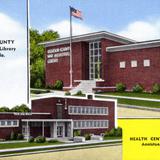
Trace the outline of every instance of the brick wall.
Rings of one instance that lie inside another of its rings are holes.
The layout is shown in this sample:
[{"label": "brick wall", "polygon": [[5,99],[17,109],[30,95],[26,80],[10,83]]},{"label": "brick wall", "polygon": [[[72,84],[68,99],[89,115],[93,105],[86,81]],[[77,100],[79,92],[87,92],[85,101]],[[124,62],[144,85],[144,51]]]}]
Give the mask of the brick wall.
[{"label": "brick wall", "polygon": [[[151,90],[154,83],[160,83],[160,73],[159,75],[160,67],[160,47],[156,47],[158,48],[139,49],[137,50],[123,51],[111,53],[107,53],[108,55],[108,74],[106,75],[106,79],[108,79],[108,85],[110,86],[114,86],[116,83],[121,82],[125,83],[127,87],[128,90],[131,90],[134,84],[138,83],[142,84],[147,91]],[[143,60],[145,59],[149,59],[150,61],[150,67],[144,67],[143,64]],[[125,61],[126,63],[126,68],[122,69],[120,69],[119,65],[120,61]],[[138,64],[138,66],[134,68],[131,67],[131,60],[137,60]]]},{"label": "brick wall", "polygon": [[[114,102],[101,101],[85,99],[81,100],[83,99],[67,98],[69,99],[59,98],[48,98],[44,99],[36,100],[32,101],[32,111],[37,112],[51,112],[53,118],[57,118],[56,112],[57,113],[56,107],[56,103],[59,102],[62,104],[63,104],[63,119],[84,120],[87,120],[91,119],[98,120],[109,120],[109,126],[108,130],[112,129],[113,128],[115,123],[114,114]],[[108,115],[69,115],[68,112],[68,105],[85,106],[89,106],[104,107],[108,107],[109,113]],[[65,109],[65,104],[67,105],[67,109]],[[105,128],[104,130],[106,130]],[[98,130],[97,132],[99,132]]]},{"label": "brick wall", "polygon": [[[83,80],[88,79],[88,71],[89,73],[88,64],[89,60],[88,59],[88,43],[84,42],[78,42],[72,44],[72,54],[73,72],[73,80]],[[50,84],[54,84],[56,80],[61,80],[64,82],[64,86],[67,87],[71,86],[70,85],[70,73],[69,75],[70,67],[70,61],[69,56],[64,56],[66,57],[60,57],[58,58],[58,62],[56,63],[47,64],[47,61],[46,63],[45,76],[46,81],[46,85]],[[69,44],[64,44],[66,45],[60,45],[52,47],[47,47],[46,50],[46,61],[47,59],[47,50],[52,49],[54,49],[64,47],[69,47]],[[75,85],[74,82],[73,85]]]}]

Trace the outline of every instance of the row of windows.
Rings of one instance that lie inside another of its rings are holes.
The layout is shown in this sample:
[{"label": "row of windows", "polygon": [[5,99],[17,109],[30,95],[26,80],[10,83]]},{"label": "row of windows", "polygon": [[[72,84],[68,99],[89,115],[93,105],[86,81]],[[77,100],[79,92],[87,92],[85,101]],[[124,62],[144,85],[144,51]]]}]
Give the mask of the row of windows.
[{"label": "row of windows", "polygon": [[97,107],[93,106],[95,107],[91,106],[71,106],[70,104],[68,112],[70,113],[68,114],[76,114],[80,115],[78,114],[87,115],[108,115],[108,107]]},{"label": "row of windows", "polygon": [[19,121],[17,120],[0,120],[0,127],[18,127],[19,125]]},{"label": "row of windows", "polygon": [[[143,66],[146,67],[150,67],[150,60],[149,59],[145,59],[144,61],[143,59]],[[138,64],[137,60],[132,60],[131,63],[131,67],[134,68],[138,66]],[[126,61],[121,61],[119,65],[120,65],[120,68],[126,68]]]},{"label": "row of windows", "polygon": [[97,128],[108,128],[109,126],[109,121],[107,120],[75,120],[73,123],[74,129],[91,129],[94,128],[92,129]]}]

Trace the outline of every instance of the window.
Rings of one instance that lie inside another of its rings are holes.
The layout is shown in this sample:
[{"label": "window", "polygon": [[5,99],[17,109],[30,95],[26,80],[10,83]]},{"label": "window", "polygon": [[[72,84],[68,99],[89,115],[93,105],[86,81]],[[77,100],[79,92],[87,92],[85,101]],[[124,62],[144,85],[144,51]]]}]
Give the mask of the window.
[{"label": "window", "polygon": [[74,124],[74,129],[87,129],[102,128],[108,128],[109,126],[109,121],[107,120],[76,120],[72,123]]},{"label": "window", "polygon": [[120,64],[120,68],[126,68],[126,62],[125,61],[121,61]]},{"label": "window", "polygon": [[0,120],[0,127],[18,127],[19,125],[19,121],[17,120]]},{"label": "window", "polygon": [[143,62],[144,67],[149,67],[150,65],[150,60],[149,59],[145,59]]},{"label": "window", "polygon": [[102,68],[101,65],[102,60],[101,56],[102,58],[101,51],[101,45],[100,41],[93,41],[95,42],[90,42],[89,45],[89,77],[91,80],[96,79],[100,79],[101,77]]},{"label": "window", "polygon": [[77,115],[108,115],[108,107],[103,107],[89,106],[75,106],[69,105],[69,108],[68,113],[74,115],[74,114]]},{"label": "window", "polygon": [[131,67],[135,68],[136,66],[137,68],[137,61],[136,60],[132,60],[131,63]]}]

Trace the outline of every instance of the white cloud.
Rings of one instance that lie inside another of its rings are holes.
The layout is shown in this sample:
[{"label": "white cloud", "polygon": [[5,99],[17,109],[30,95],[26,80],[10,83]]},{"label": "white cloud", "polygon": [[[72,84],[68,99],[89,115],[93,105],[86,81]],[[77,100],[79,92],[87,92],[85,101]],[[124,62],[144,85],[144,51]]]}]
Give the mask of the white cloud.
[{"label": "white cloud", "polygon": [[0,13],[0,39],[4,39],[8,38],[9,39],[15,39],[15,45],[13,45],[19,48],[17,49],[21,48],[22,49],[25,44],[26,38],[25,40],[26,34],[25,29],[21,24],[10,17],[4,14],[5,13]]},{"label": "white cloud", "polygon": [[155,19],[157,20],[145,21],[136,21],[129,24],[128,25],[128,26],[121,31],[117,33],[119,34],[128,38],[129,38],[139,41],[147,40],[158,39],[160,38],[160,19]]},{"label": "white cloud", "polygon": [[[55,31],[59,31],[57,32],[59,33],[61,37],[68,37],[70,33],[70,22],[68,20],[65,20],[61,21],[57,23],[52,24],[47,28],[50,29],[51,29]],[[78,35],[92,32],[96,31],[95,29],[85,25],[81,22],[77,23],[78,22],[72,22],[72,27],[73,35]]]},{"label": "white cloud", "polygon": [[[0,58],[0,106],[7,106],[11,107],[18,104],[25,103],[26,101],[26,50],[26,36],[25,27],[17,21],[3,13],[0,13],[0,40],[15,40],[15,44],[8,46],[8,45],[5,47],[16,47],[16,51],[14,52],[0,52],[6,55],[5,56],[4,58]],[[0,45],[0,46],[4,46],[2,45]]]}]

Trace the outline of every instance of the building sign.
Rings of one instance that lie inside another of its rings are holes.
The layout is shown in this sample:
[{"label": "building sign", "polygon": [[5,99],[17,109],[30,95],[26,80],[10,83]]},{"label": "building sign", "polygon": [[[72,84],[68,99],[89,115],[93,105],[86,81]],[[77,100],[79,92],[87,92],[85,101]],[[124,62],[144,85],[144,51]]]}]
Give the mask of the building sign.
[{"label": "building sign", "polygon": [[70,55],[70,47],[63,47],[59,48],[56,48],[47,50],[47,62],[48,64],[53,63],[58,63],[59,58],[64,57],[66,57]]},{"label": "building sign", "polygon": [[33,113],[25,112],[21,112],[23,113],[19,112],[14,112],[14,115],[23,116],[33,115],[31,114]]}]

